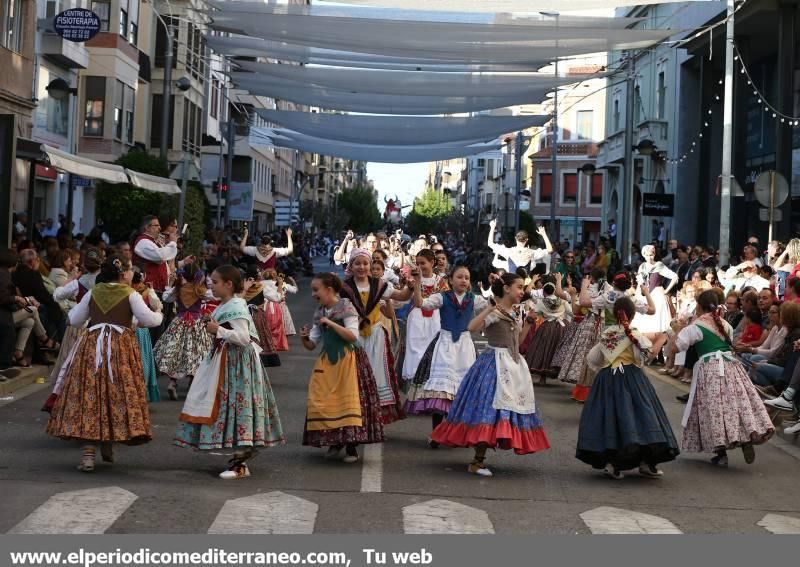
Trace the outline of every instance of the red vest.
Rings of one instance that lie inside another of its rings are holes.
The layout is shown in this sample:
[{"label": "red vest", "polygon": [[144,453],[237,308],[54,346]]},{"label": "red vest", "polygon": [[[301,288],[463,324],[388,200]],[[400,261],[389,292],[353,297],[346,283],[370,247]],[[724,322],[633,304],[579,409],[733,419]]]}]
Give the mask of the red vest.
[{"label": "red vest", "polygon": [[140,257],[135,252],[136,245],[143,239],[149,240],[159,247],[163,247],[158,244],[156,240],[146,234],[141,234],[135,239],[134,246],[133,261],[145,273],[146,281],[151,283],[154,290],[158,292],[163,292],[168,284],[168,272],[166,262],[156,263]]}]

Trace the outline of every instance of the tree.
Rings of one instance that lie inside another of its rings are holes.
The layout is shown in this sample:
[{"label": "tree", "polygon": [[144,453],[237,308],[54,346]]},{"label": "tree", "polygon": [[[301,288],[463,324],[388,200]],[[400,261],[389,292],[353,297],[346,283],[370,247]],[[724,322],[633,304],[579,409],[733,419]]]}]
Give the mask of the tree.
[{"label": "tree", "polygon": [[373,191],[365,187],[358,186],[353,188],[345,189],[338,197],[337,213],[339,218],[346,221],[347,227],[359,233],[363,233],[376,230],[381,226],[381,218]]},{"label": "tree", "polygon": [[427,188],[420,196],[415,199],[412,211],[406,218],[406,225],[408,233],[417,234],[424,234],[441,232],[444,226],[446,219],[451,215],[452,209],[452,205],[449,197],[431,188]]},{"label": "tree", "polygon": [[[114,242],[129,240],[131,236],[139,229],[141,220],[146,215],[177,214],[179,203],[179,196],[147,191],[128,184],[118,184],[98,183],[96,200],[97,217],[103,220],[107,232]],[[184,236],[186,253],[198,253],[204,237],[204,231],[211,219],[211,210],[201,183],[190,181],[187,186],[187,193],[184,212],[184,222],[189,225],[188,233]],[[164,177],[168,177],[170,173],[168,165],[165,161],[142,150],[134,149],[116,160],[115,164],[143,173]]]}]

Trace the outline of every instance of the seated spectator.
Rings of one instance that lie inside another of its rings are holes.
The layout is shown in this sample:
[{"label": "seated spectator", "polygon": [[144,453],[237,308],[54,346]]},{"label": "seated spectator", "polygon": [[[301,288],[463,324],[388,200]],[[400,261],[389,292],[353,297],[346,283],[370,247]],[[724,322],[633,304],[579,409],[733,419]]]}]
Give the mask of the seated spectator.
[{"label": "seated spectator", "polygon": [[762,334],[762,340],[747,345],[741,342],[735,344],[734,347],[745,366],[750,367],[751,363],[764,361],[773,357],[778,351],[782,345],[788,331],[786,327],[781,324],[780,314],[781,308],[774,304],[769,310],[769,321],[768,332]]},{"label": "seated spectator", "polygon": [[[60,340],[65,330],[65,316],[60,306],[46,288],[42,277],[39,272],[40,262],[38,255],[35,250],[23,250],[19,256],[19,264],[12,277],[14,283],[22,295],[36,300],[40,318],[50,337],[54,337]],[[48,339],[46,348],[56,348],[53,340]]]},{"label": "seated spectator", "polygon": [[[753,308],[757,308],[758,298],[758,294],[754,291],[745,291],[740,292],[741,304],[741,310],[743,314],[748,310]],[[745,319],[743,315],[738,325],[734,329],[732,340],[735,343],[739,341],[745,326]]]},{"label": "seated spectator", "polygon": [[56,287],[60,287],[66,284],[73,276],[75,266],[72,251],[68,250],[59,250],[53,257],[50,264],[51,268],[48,277]]},{"label": "seated spectator", "polygon": [[795,341],[800,340],[800,305],[786,302],[781,306],[780,311],[781,325],[785,327],[787,332],[782,345],[774,355],[765,361],[754,363],[751,372],[751,377],[754,383],[762,387],[775,387],[782,378],[785,366],[792,353]]},{"label": "seated spectator", "polygon": [[726,308],[725,319],[734,329],[739,325],[743,317],[743,313],[741,309],[741,302],[740,295],[737,291],[732,291],[727,294],[725,304]]},{"label": "seated spectator", "polygon": [[744,325],[743,331],[739,339],[738,344],[744,345],[748,346],[756,342],[760,339],[763,332],[762,323],[762,313],[756,308],[751,308],[745,311],[743,323]]}]

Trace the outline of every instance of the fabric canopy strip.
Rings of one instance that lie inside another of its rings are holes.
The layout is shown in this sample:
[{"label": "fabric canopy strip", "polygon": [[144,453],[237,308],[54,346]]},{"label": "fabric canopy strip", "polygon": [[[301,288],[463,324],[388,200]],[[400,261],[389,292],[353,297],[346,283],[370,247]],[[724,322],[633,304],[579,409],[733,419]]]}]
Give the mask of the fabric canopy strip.
[{"label": "fabric canopy strip", "polygon": [[[574,75],[567,77],[556,77],[552,74],[539,73],[517,74],[501,74],[447,73],[373,70],[367,69],[343,69],[246,62],[238,62],[241,68],[254,74],[249,79],[277,84],[274,79],[353,92],[423,96],[448,96],[454,93],[467,97],[487,97],[502,93],[504,97],[523,96],[541,93],[543,88],[549,89],[557,85],[573,84],[601,76],[598,75]],[[242,73],[232,73],[233,82],[249,77]],[[290,86],[290,82],[283,85]]]},{"label": "fabric canopy strip", "polygon": [[[561,0],[492,0],[490,4],[483,0],[328,0],[329,2],[360,6],[364,5],[378,8],[465,12],[485,12],[489,6],[493,12],[516,13],[524,13],[567,10],[574,11],[609,9],[628,6],[651,5],[675,2],[675,0],[571,0],[567,2]],[[690,0],[694,1],[709,1],[707,0]]]},{"label": "fabric canopy strip", "polygon": [[452,159],[499,149],[500,143],[481,144],[466,146],[433,145],[429,146],[390,146],[347,144],[338,142],[304,138],[299,140],[278,135],[275,130],[256,128],[251,128],[251,134],[255,144],[260,140],[266,144],[346,159],[385,163],[413,163]]},{"label": "fabric canopy strip", "polygon": [[124,168],[118,165],[101,162],[76,155],[71,154],[44,144],[41,145],[42,151],[47,157],[51,166],[61,171],[71,173],[87,179],[96,179],[112,183],[128,183],[129,181]]},{"label": "fabric canopy strip", "polygon": [[522,63],[500,64],[487,60],[471,62],[419,58],[397,57],[326,49],[296,45],[250,37],[235,37],[207,36],[207,42],[210,48],[217,52],[233,57],[256,57],[307,64],[327,66],[409,71],[464,72],[529,72],[534,71],[549,63],[548,59],[535,60],[527,57]]},{"label": "fabric canopy strip", "polygon": [[266,121],[277,124],[306,136],[356,144],[399,145],[441,144],[469,140],[494,141],[503,134],[545,124],[551,116],[486,116],[464,117],[424,117],[349,115],[257,109],[256,113]]},{"label": "fabric canopy strip", "polygon": [[131,185],[150,191],[171,194],[180,194],[181,190],[176,181],[172,179],[146,174],[128,169],[124,169],[130,178]]}]

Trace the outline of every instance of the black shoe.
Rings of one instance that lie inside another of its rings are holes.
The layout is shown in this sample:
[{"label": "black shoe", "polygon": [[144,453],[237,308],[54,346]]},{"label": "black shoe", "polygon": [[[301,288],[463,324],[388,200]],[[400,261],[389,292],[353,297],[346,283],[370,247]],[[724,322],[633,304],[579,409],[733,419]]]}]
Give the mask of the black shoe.
[{"label": "black shoe", "polygon": [[0,378],[9,379],[16,377],[22,372],[18,369],[12,368],[8,368],[0,370]]},{"label": "black shoe", "polygon": [[682,395],[676,396],[676,398],[677,400],[683,403],[688,403],[689,397],[689,393],[687,393]]}]

